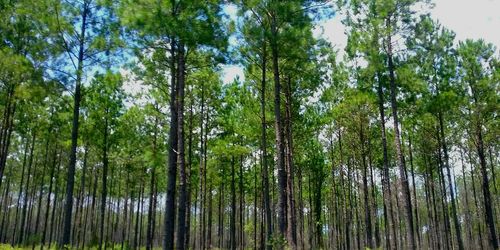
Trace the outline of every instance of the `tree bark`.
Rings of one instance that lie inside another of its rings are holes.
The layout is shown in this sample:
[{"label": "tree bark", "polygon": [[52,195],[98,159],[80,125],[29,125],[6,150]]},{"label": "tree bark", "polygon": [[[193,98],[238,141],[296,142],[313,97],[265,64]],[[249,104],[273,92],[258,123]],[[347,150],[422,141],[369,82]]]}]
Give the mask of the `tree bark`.
[{"label": "tree bark", "polygon": [[409,156],[410,162],[411,174],[413,189],[414,204],[415,210],[414,208],[415,214],[415,227],[417,235],[417,247],[421,248],[422,241],[421,240],[421,231],[419,219],[418,206],[418,199],[416,191],[417,187],[415,180],[415,171],[413,161],[413,153],[411,136],[409,135],[408,139],[409,145]]},{"label": "tree bark", "polygon": [[263,41],[262,54],[262,69],[261,92],[260,102],[261,116],[261,161],[263,168],[262,172],[263,182],[263,191],[264,207],[266,230],[266,237],[263,241],[265,246],[267,250],[272,250],[272,245],[268,243],[270,243],[272,237],[273,231],[271,216],[270,200],[269,191],[269,172],[267,162],[267,145],[266,122],[266,104],[265,100],[266,96],[266,68],[267,60],[266,43],[267,42]]},{"label": "tree bark", "polygon": [[147,229],[146,244],[146,250],[151,250],[153,246],[153,242],[154,212],[154,202],[156,198],[155,192],[154,192],[156,180],[156,164],[157,152],[158,120],[158,116],[155,116],[154,130],[152,150],[153,152],[153,166],[151,167],[150,188],[149,198],[148,215]]},{"label": "tree bark", "polygon": [[365,245],[370,248],[374,248],[374,245],[372,231],[371,211],[369,199],[368,180],[368,167],[366,161],[365,138],[364,129],[364,125],[360,120],[360,127],[359,134],[361,153],[363,172],[362,180],[363,184],[364,203],[365,213],[365,228],[366,238]]},{"label": "tree bark", "polygon": [[231,156],[231,206],[230,227],[230,248],[231,250],[235,250],[236,248],[236,202],[235,171],[235,163],[234,156]]},{"label": "tree bark", "polygon": [[19,223],[18,222],[19,211],[22,192],[24,184],[25,172],[26,165],[27,161],[27,157],[30,146],[30,141],[26,136],[25,140],[25,144],[24,142],[25,147],[23,157],[22,169],[21,174],[21,180],[19,186],[18,195],[17,199],[15,216],[14,223],[14,229],[12,234],[11,245],[14,246],[17,242],[17,238],[16,238],[18,230],[17,229]]},{"label": "tree bark", "polygon": [[[408,249],[414,250],[416,249],[413,226],[413,221],[411,199],[407,175],[406,174],[406,168],[401,147],[401,143],[397,105],[396,81],[394,72],[395,68],[393,61],[392,46],[392,35],[390,32],[387,36],[387,45],[388,67],[390,84],[391,100],[391,104],[394,127],[396,151],[396,156],[398,164],[400,179],[401,179],[402,191],[404,203],[404,209],[406,221],[406,229],[407,245]],[[389,30],[392,25],[390,15],[386,20]]]},{"label": "tree bark", "polygon": [[109,163],[108,154],[108,118],[105,116],[104,121],[105,125],[104,126],[103,146],[102,157],[103,166],[102,173],[102,192],[101,196],[100,219],[100,227],[99,246],[99,250],[101,250],[105,242],[104,235],[105,213],[107,193],[107,189],[108,161]]},{"label": "tree bark", "polygon": [[291,248],[296,248],[297,243],[296,226],[296,212],[294,194],[295,194],[294,183],[294,178],[293,147],[292,120],[292,95],[291,80],[289,76],[287,83],[285,87],[285,127],[284,131],[286,135],[285,142],[285,150],[286,154],[285,155],[286,159],[285,160],[287,172],[287,195],[288,199],[287,210],[287,239],[290,244]]},{"label": "tree bark", "polygon": [[178,53],[178,94],[177,98],[178,106],[177,105],[178,111],[177,115],[178,119],[177,138],[178,139],[177,146],[177,161],[179,169],[180,178],[179,182],[178,219],[177,249],[181,250],[185,250],[186,226],[187,195],[187,182],[185,160],[184,131],[184,112],[185,84],[185,77],[184,44],[179,42]]},{"label": "tree bark", "polygon": [[32,143],[29,155],[27,178],[23,198],[23,204],[20,228],[20,232],[19,237],[16,244],[20,245],[24,240],[25,229],[27,213],[28,197],[29,187],[31,176],[33,161],[34,155],[34,151],[36,136],[36,131],[32,131]]},{"label": "tree bark", "polygon": [[391,186],[390,186],[389,163],[387,144],[387,139],[386,134],[385,123],[384,96],[382,84],[381,74],[377,74],[377,79],[378,83],[377,87],[378,103],[381,127],[381,134],[383,153],[382,185],[383,190],[385,230],[385,236],[386,246],[389,250],[394,248],[397,249],[396,244],[391,244],[391,237],[390,233],[392,232],[392,238],[395,242],[396,238],[396,233],[394,215],[393,211]]},{"label": "tree bark", "polygon": [[178,122],[177,93],[177,86],[176,82],[177,77],[176,62],[176,42],[172,40],[170,50],[171,55],[170,62],[171,79],[169,107],[170,109],[170,127],[168,143],[168,162],[167,185],[166,204],[164,224],[163,250],[173,250],[174,248],[175,213],[175,198],[176,186],[177,164]]},{"label": "tree bark", "polygon": [[464,250],[464,246],[462,237],[461,232],[461,226],[459,222],[454,190],[451,175],[447,145],[444,130],[443,114],[440,111],[438,114],[441,141],[441,145],[443,150],[445,167],[447,171],[448,189],[449,189],[452,208],[452,212],[453,220],[455,228],[455,232],[459,250]]},{"label": "tree bark", "polygon": [[2,183],[5,168],[13,129],[14,116],[16,108],[15,91],[15,84],[9,84],[8,89],[8,94],[6,106],[4,113],[3,123],[1,127],[0,134],[0,188]]},{"label": "tree bark", "polygon": [[278,30],[276,16],[273,14],[271,28],[272,36],[271,42],[272,60],[272,64],[274,80],[274,105],[276,148],[277,160],[278,178],[278,189],[279,193],[278,200],[278,221],[279,235],[278,237],[281,241],[287,234],[287,220],[286,222],[287,214],[287,194],[286,190],[287,184],[287,172],[285,168],[284,155],[283,134],[283,130],[281,112],[281,89],[279,69],[278,37]]},{"label": "tree bark", "polygon": [[[480,168],[482,180],[482,186],[484,209],[484,215],[486,224],[488,228],[488,232],[489,246],[494,249],[498,249],[499,245],[496,232],[495,223],[495,219],[493,215],[493,210],[490,190],[489,187],[489,179],[487,171],[487,164],[486,160],[481,119],[481,115],[477,109],[476,112],[476,120],[474,128],[475,138],[476,139],[475,143],[480,165]],[[475,87],[471,84],[471,89],[475,105],[478,106],[478,100]]]},{"label": "tree bark", "polygon": [[60,247],[64,247],[70,243],[71,231],[71,217],[73,209],[73,198],[74,184],[76,160],[76,153],[78,141],[79,119],[81,95],[81,86],[83,71],[83,66],[85,47],[85,39],[87,24],[87,19],[90,14],[90,8],[89,4],[86,0],[83,4],[81,18],[82,18],[81,27],[79,38],[79,45],[78,62],[76,76],[76,83],[74,95],[73,116],[71,138],[71,144],[70,157],[67,175],[64,216],[63,236],[59,246]]}]

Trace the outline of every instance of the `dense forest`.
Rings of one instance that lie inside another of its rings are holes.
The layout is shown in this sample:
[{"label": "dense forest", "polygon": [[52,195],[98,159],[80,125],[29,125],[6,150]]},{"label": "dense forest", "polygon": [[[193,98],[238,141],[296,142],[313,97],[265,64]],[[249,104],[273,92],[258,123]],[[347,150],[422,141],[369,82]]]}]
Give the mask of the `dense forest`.
[{"label": "dense forest", "polygon": [[[434,4],[426,0],[205,0],[0,0],[0,248],[42,249],[267,249],[499,249],[500,187],[495,176],[500,167],[500,56],[495,46],[482,40],[455,40],[455,33],[442,25],[428,13]],[[346,28],[347,46],[340,49],[315,31],[324,20],[340,17]],[[239,67],[244,74],[228,82],[223,81],[226,66]]]}]

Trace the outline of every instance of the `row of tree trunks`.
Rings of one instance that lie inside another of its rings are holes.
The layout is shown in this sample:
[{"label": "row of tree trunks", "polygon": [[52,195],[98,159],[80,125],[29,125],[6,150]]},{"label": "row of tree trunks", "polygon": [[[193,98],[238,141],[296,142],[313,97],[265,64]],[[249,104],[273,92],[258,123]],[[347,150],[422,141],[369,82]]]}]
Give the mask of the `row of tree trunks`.
[{"label": "row of tree trunks", "polygon": [[15,90],[16,84],[8,84],[7,87],[7,95],[6,102],[0,126],[0,187],[2,186],[2,182],[6,165],[8,153],[12,135],[14,128],[13,123],[14,125],[14,116],[16,108]]},{"label": "row of tree trunks", "polygon": [[[366,215],[366,194],[368,197],[370,215],[377,206],[372,204],[373,181],[373,173],[369,147],[363,151],[356,152],[354,156],[342,151],[344,156],[348,156],[347,173],[351,180],[345,187],[351,186],[353,188],[331,189],[336,193],[345,191],[348,195],[334,195],[327,205],[328,213],[318,212],[318,208],[323,208],[323,198],[318,199],[322,194],[318,192],[321,183],[314,174],[306,175],[305,180],[310,182],[311,197],[308,206],[310,213],[305,213],[310,222],[305,228],[305,236],[311,239],[306,244],[308,248],[322,245],[327,248],[336,246],[340,249],[345,249],[347,244],[356,248],[365,246],[369,243],[362,240],[366,237],[367,225],[363,221]],[[19,201],[19,216],[13,221],[15,214],[11,211],[11,220],[6,213],[0,217],[5,228],[18,222],[18,229],[23,221],[24,225],[21,243],[29,242],[30,236],[46,231],[46,242],[50,243],[49,234],[53,225],[59,225],[54,228],[56,234],[59,229],[62,218],[60,200],[57,199],[55,222],[51,223],[53,188],[39,186],[42,180],[57,178],[58,165],[61,158],[60,149],[51,143],[41,139],[37,136],[33,143],[33,137],[24,140],[25,168],[22,175],[24,184],[29,177],[29,186],[23,185]],[[427,211],[427,216],[420,213],[422,225],[429,225],[429,231],[423,231],[421,240],[416,243],[423,248],[428,247],[446,249],[458,247],[454,234],[452,216],[451,200],[439,199],[448,195],[449,190],[444,154],[442,144],[425,152],[426,143],[420,146],[422,157],[427,157],[423,166],[428,166],[427,173],[422,176],[426,187],[424,198],[426,203],[422,211]],[[103,239],[109,243],[120,242],[122,237],[111,233],[113,228],[127,227],[130,223],[132,230],[128,229],[126,235],[131,239],[124,241],[132,246],[142,245],[149,236],[145,233],[149,225],[149,214],[145,200],[153,195],[146,192],[150,182],[141,179],[134,191],[126,191],[124,197],[132,196],[133,204],[129,206],[126,198],[106,199],[106,225]],[[87,180],[88,173],[81,175],[83,186],[80,182],[74,218],[75,224],[88,221],[90,225],[99,228],[102,220],[100,213],[102,202],[99,195],[95,193],[95,204],[92,209],[93,186],[98,193],[103,184],[101,179],[102,173],[95,167],[87,171],[96,178]],[[249,245],[249,236],[243,233],[245,223],[249,220],[243,208],[248,207],[244,202],[244,195],[241,181],[243,180],[245,158],[240,156],[238,160],[234,158],[234,193],[235,223],[234,228],[236,248]],[[469,229],[484,232],[485,226],[479,212],[471,220],[462,222],[465,247],[481,247],[487,240],[470,238]],[[476,175],[481,170],[474,168],[473,150],[469,150],[467,154],[460,155],[464,162],[462,171],[466,172],[465,163],[469,155],[469,162],[472,170],[471,174],[472,180],[466,178],[461,180],[464,184],[461,188],[468,189],[473,180],[477,180]],[[74,245],[79,246],[92,242],[92,237],[99,238],[94,236],[87,237],[87,242],[83,241],[85,233],[81,230],[75,229],[72,235]],[[352,223],[346,236],[351,241],[343,241],[342,236],[343,222],[335,216],[342,216],[350,213]],[[214,190],[212,184],[208,182],[207,194],[208,224],[212,224],[212,194]],[[333,187],[341,187],[343,181],[341,169],[334,169]],[[318,221],[325,223],[330,227],[329,233],[333,238],[326,238],[318,226]],[[409,149],[407,153],[410,157],[410,167],[414,168],[412,163],[413,147],[412,137],[408,136],[406,140]],[[6,192],[10,185],[7,181],[1,193],[1,199],[11,204],[12,200]],[[223,193],[218,205],[222,208],[227,208],[228,203],[233,207],[232,200],[224,199]],[[119,183],[111,182],[108,191],[121,193]],[[254,221],[257,227],[260,218],[263,222],[265,218],[262,210],[255,214]],[[468,209],[469,201],[462,200],[459,207],[465,214]],[[222,224],[222,231],[218,237],[224,238],[224,234],[229,235],[233,232]],[[436,137],[436,142],[442,142],[440,128],[436,127],[433,132]],[[223,247],[231,247],[230,237],[226,237],[222,242]],[[481,197],[480,192],[475,199],[479,205],[474,210],[481,211],[480,201]],[[343,196],[347,202],[351,212],[342,208]],[[362,152],[366,154],[365,171],[363,165],[355,165],[359,162],[363,163]],[[207,226],[207,238],[215,237],[211,232],[212,227]],[[370,145],[369,137],[359,141]],[[404,245],[404,239],[399,239],[395,244]],[[365,191],[365,174],[368,184],[368,193]],[[155,212],[155,200],[147,201],[153,204],[151,208]],[[155,197],[157,190],[154,184],[151,189]],[[6,237],[10,238],[4,231],[1,235],[5,242]],[[83,160],[85,164],[86,155],[89,150],[84,150]],[[469,189],[461,199],[468,199]],[[376,221],[372,221],[371,227],[376,229]],[[259,229],[255,226],[254,241]],[[122,218],[123,210],[130,215]],[[25,210],[25,220],[19,218]],[[220,216],[224,217],[224,210],[219,210]],[[376,231],[371,239],[376,242]],[[110,177],[116,175],[111,168]],[[87,216],[92,216],[92,220],[86,220]],[[52,239],[60,237],[57,233]],[[61,193],[58,189],[54,194]],[[158,219],[153,215],[154,222]],[[341,141],[343,136],[337,136]],[[253,199],[259,199],[256,194]],[[40,200],[40,193],[44,194]],[[28,168],[31,160],[31,169]],[[298,245],[303,244],[298,240]],[[49,214],[44,218],[43,214]]]}]

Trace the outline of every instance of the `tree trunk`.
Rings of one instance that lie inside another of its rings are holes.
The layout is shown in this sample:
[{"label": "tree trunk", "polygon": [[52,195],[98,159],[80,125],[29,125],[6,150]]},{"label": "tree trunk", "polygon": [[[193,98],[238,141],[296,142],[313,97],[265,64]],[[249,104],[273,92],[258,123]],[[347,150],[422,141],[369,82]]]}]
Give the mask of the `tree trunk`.
[{"label": "tree trunk", "polygon": [[[193,158],[193,119],[194,121],[193,107],[194,97],[191,90],[190,96],[191,96],[189,112],[189,120],[188,143],[188,155],[187,180],[187,201],[186,222],[186,226],[185,249],[189,249],[190,238],[191,232],[190,234],[191,224],[191,209],[192,191],[191,178]],[[192,247],[195,249],[195,246]]]},{"label": "tree trunk", "polygon": [[235,171],[235,163],[234,156],[231,156],[231,206],[230,227],[230,248],[231,250],[235,250],[236,248],[236,202]]},{"label": "tree trunk", "polygon": [[200,213],[199,217],[200,229],[200,247],[202,250],[206,249],[206,243],[205,238],[206,240],[205,213],[205,201],[206,197],[204,195],[204,185],[205,181],[204,176],[205,169],[204,156],[204,137],[204,123],[205,114],[204,116],[205,102],[205,88],[203,82],[201,85],[201,97],[200,130],[200,167],[199,171],[200,187]]},{"label": "tree trunk", "polygon": [[[485,154],[484,144],[482,132],[482,126],[480,120],[480,114],[478,114],[477,120],[475,125],[476,147],[479,160],[482,180],[482,187],[484,208],[484,212],[485,220],[488,230],[489,246],[494,249],[498,249],[499,245],[496,232],[495,223],[495,219],[493,213],[492,201],[489,186],[489,180],[487,170],[487,164]],[[471,87],[474,98],[475,105],[479,105],[476,96],[475,89]]]},{"label": "tree trunk", "polygon": [[392,195],[390,183],[389,166],[387,143],[385,124],[384,95],[383,91],[382,84],[381,74],[377,74],[377,79],[378,83],[377,87],[378,103],[380,117],[381,129],[381,134],[383,153],[382,185],[383,192],[384,208],[385,234],[386,248],[390,249],[397,248],[397,244],[391,244],[391,238],[390,234],[392,231],[392,238],[395,242],[396,236],[395,224],[392,201]]},{"label": "tree trunk", "polygon": [[372,231],[371,211],[369,199],[368,180],[368,167],[366,161],[365,139],[364,130],[364,124],[361,123],[360,126],[359,134],[362,165],[363,171],[362,181],[364,198],[365,218],[366,237],[365,246],[368,246],[370,248],[374,248],[374,245]]},{"label": "tree trunk", "polygon": [[14,246],[17,242],[17,238],[16,238],[18,230],[17,229],[19,223],[18,222],[19,211],[22,192],[23,186],[24,186],[25,170],[27,159],[28,152],[30,147],[30,142],[28,138],[26,136],[25,140],[25,144],[24,142],[25,147],[23,157],[22,169],[21,174],[21,180],[19,186],[17,201],[16,206],[16,210],[14,224],[14,229],[12,234],[11,245]]},{"label": "tree trunk", "polygon": [[243,172],[243,155],[240,156],[239,181],[239,193],[240,191],[239,198],[239,248],[241,249],[245,249],[244,221],[245,207],[245,200],[244,195],[245,197],[245,192],[243,182],[243,177],[244,179]]},{"label": "tree trunk", "polygon": [[178,106],[177,105],[178,111],[177,115],[178,119],[177,140],[178,138],[177,149],[177,161],[179,168],[180,179],[179,182],[178,218],[177,249],[181,250],[185,250],[186,226],[187,195],[187,182],[185,160],[184,131],[184,116],[185,80],[184,43],[179,43],[178,52],[178,94],[177,98]]},{"label": "tree trunk", "polygon": [[[386,40],[387,45],[388,67],[390,84],[391,100],[391,104],[394,127],[396,151],[396,156],[398,164],[400,179],[401,179],[402,191],[404,203],[404,208],[406,223],[407,245],[408,249],[415,250],[416,248],[414,236],[412,210],[411,199],[408,181],[406,174],[406,168],[402,151],[401,146],[401,140],[400,135],[398,114],[397,110],[396,89],[396,81],[394,72],[395,68],[393,63],[392,44],[392,34],[389,33]],[[392,18],[388,17],[387,22],[387,26],[390,27],[391,25],[391,19]]]},{"label": "tree trunk", "polygon": [[459,222],[454,190],[451,175],[448,152],[445,135],[444,130],[443,114],[440,111],[438,115],[439,120],[439,124],[441,141],[441,145],[443,150],[444,158],[444,164],[447,171],[448,187],[450,194],[451,203],[452,207],[452,214],[455,228],[455,232],[459,250],[464,250],[464,247],[461,232],[461,227]]},{"label": "tree trunk", "polygon": [[291,247],[292,248],[296,248],[297,243],[296,226],[296,212],[294,194],[295,194],[294,183],[294,174],[293,151],[293,145],[292,122],[292,95],[291,80],[289,76],[285,89],[285,132],[286,136],[285,140],[286,150],[285,158],[286,156],[287,180],[287,195],[288,199],[287,212],[287,239]]},{"label": "tree trunk", "polygon": [[2,212],[2,216],[0,228],[0,242],[6,242],[5,237],[6,239],[6,232],[5,234],[6,228],[10,227],[9,226],[9,220],[10,212],[11,198],[10,193],[11,183],[12,177],[11,179],[12,173],[12,168],[9,172],[9,179],[8,177],[6,187],[2,200],[2,204],[1,208]]},{"label": "tree trunk", "polygon": [[377,188],[374,181],[374,177],[373,164],[371,146],[371,140],[369,136],[368,138],[368,154],[369,162],[368,162],[370,170],[370,174],[371,196],[371,200],[373,209],[372,212],[373,219],[375,220],[374,224],[375,228],[375,245],[378,249],[381,245],[381,243],[380,228],[378,214],[378,208],[376,196],[376,188]]},{"label": "tree trunk", "polygon": [[469,192],[467,188],[467,184],[465,172],[465,168],[464,157],[463,152],[461,147],[460,150],[460,157],[462,168],[463,187],[464,191],[463,198],[465,200],[465,204],[463,204],[463,205],[465,212],[465,222],[467,230],[468,239],[467,240],[468,246],[469,244],[468,248],[473,248],[474,244],[473,243],[473,239],[471,225],[471,221],[472,219],[470,211],[469,200]]},{"label": "tree trunk", "polygon": [[[445,237],[445,241],[444,245],[445,249],[450,249],[450,246],[451,248],[453,243],[452,241],[450,221],[449,222],[448,205],[446,199],[439,199],[441,205],[444,223],[444,229],[443,234]],[[441,149],[442,148],[438,148],[437,156],[438,162],[438,177],[440,196],[443,197],[447,198],[446,191],[443,169],[444,168],[442,160]],[[440,141],[440,137],[438,134],[438,141]]]},{"label": "tree trunk", "polygon": [[0,132],[0,188],[2,183],[4,170],[5,170],[6,163],[9,149],[11,137],[13,129],[14,116],[16,108],[15,91],[15,85],[10,83],[9,87],[7,101],[4,113],[4,117]]},{"label": "tree trunk", "polygon": [[208,224],[207,237],[207,245],[208,249],[212,249],[213,248],[212,243],[212,217],[213,213],[212,206],[212,191],[211,193],[212,187],[212,183],[210,183],[208,195],[208,216],[207,220]]},{"label": "tree trunk", "polygon": [[[38,236],[38,231],[41,218],[40,219],[42,208],[43,189],[45,178],[45,174],[46,172],[49,159],[49,149],[50,141],[51,140],[47,139],[45,147],[45,158],[43,164],[43,170],[39,177],[40,179],[40,184],[39,189],[38,200],[37,204],[38,204],[36,219],[34,232],[33,233]],[[40,242],[34,242],[36,241],[32,242],[32,249],[34,249],[36,244],[36,243],[40,244]],[[49,128],[49,135],[50,133],[51,132]]]},{"label": "tree trunk", "polygon": [[163,246],[163,250],[173,250],[174,248],[175,211],[175,201],[177,166],[177,155],[178,131],[177,96],[177,86],[176,82],[177,76],[177,71],[175,66],[176,62],[176,45],[175,41],[171,41],[171,58],[170,67],[171,75],[170,98],[169,102],[170,110],[170,127],[168,143],[168,164],[167,183],[166,206],[164,222],[165,226],[164,229]]},{"label": "tree trunk", "polygon": [[154,212],[153,208],[154,206],[154,201],[156,197],[154,192],[156,179],[156,169],[157,147],[157,137],[158,133],[157,129],[158,125],[158,118],[159,117],[155,116],[154,130],[153,143],[153,154],[154,164],[151,168],[150,187],[149,201],[148,212],[147,233],[146,240],[146,250],[151,250],[153,246],[153,242]]},{"label": "tree trunk", "polygon": [[475,181],[473,165],[473,160],[470,151],[468,153],[469,158],[469,162],[471,170],[470,171],[471,177],[471,181],[473,192],[474,203],[476,208],[476,215],[478,234],[480,249],[484,249],[483,245],[482,232],[482,228],[480,220],[480,212],[479,214],[480,209],[479,202],[477,196],[476,188],[475,185]]},{"label": "tree trunk", "polygon": [[139,232],[140,232],[139,228],[139,224],[141,213],[140,208],[143,185],[142,181],[140,182],[139,193],[137,199],[136,209],[137,211],[135,219],[135,224],[134,235],[133,246],[132,244],[133,249],[138,249],[139,247]]},{"label": "tree trunk", "polygon": [[415,210],[414,208],[415,214],[415,227],[417,235],[417,245],[420,249],[422,244],[421,237],[421,231],[419,219],[418,208],[418,198],[416,192],[416,188],[417,188],[415,180],[415,173],[413,161],[413,152],[412,145],[411,136],[408,137],[409,147],[409,156],[410,162],[411,174],[413,189],[414,204]]},{"label": "tree trunk", "polygon": [[20,228],[20,232],[19,237],[17,241],[17,243],[19,246],[22,242],[23,244],[25,229],[27,213],[28,197],[29,187],[31,176],[34,154],[33,150],[34,151],[36,136],[36,131],[32,131],[33,135],[32,136],[32,143],[29,156],[28,166],[27,179],[24,192],[23,199],[23,204]]},{"label": "tree trunk", "polygon": [[81,93],[81,84],[83,72],[84,51],[85,39],[87,24],[87,18],[90,13],[90,7],[88,2],[84,2],[82,8],[83,8],[81,18],[82,16],[81,30],[79,42],[78,65],[76,75],[76,83],[74,95],[73,116],[71,138],[71,144],[70,157],[67,175],[64,216],[63,236],[59,247],[64,247],[70,243],[71,231],[71,218],[73,206],[73,198],[74,184],[76,160],[76,153],[78,141],[79,120]]},{"label": "tree trunk", "polygon": [[266,95],[266,66],[267,60],[266,43],[267,42],[263,41],[262,54],[262,72],[260,105],[261,113],[261,162],[263,167],[262,171],[263,183],[263,191],[264,207],[266,230],[266,237],[263,242],[267,250],[271,250],[273,245],[269,244],[272,238],[273,230],[271,216],[270,198],[269,193],[270,193],[269,186],[269,172],[267,162],[267,148],[266,125],[266,105],[265,101]]},{"label": "tree trunk", "polygon": [[275,14],[271,17],[273,18],[271,27],[272,35],[271,43],[272,57],[272,64],[275,85],[274,90],[274,103],[275,125],[276,147],[277,160],[278,178],[278,189],[279,193],[278,200],[278,223],[279,233],[278,240],[282,240],[287,234],[287,220],[286,222],[287,214],[286,212],[287,208],[287,195],[286,191],[287,183],[287,173],[285,167],[284,157],[283,132],[281,112],[281,88],[279,71],[278,38],[278,31],[276,18]]},{"label": "tree trunk", "polygon": [[[218,237],[218,245],[221,250],[223,247],[224,231],[223,227],[224,223],[224,214],[223,210],[224,204],[223,206],[224,188],[224,182],[221,182],[219,198],[218,203],[218,233],[217,231]],[[221,175],[222,176],[224,176],[224,170]]]},{"label": "tree trunk", "polygon": [[103,165],[102,172],[102,192],[101,196],[100,219],[100,227],[99,246],[99,250],[101,250],[105,243],[104,234],[105,214],[107,190],[108,158],[108,121],[107,117],[103,119],[105,124],[104,127],[103,145],[102,158]]},{"label": "tree trunk", "polygon": [[51,217],[51,221],[50,226],[51,224],[49,235],[49,241],[48,248],[50,249],[53,237],[53,233],[56,226],[55,219],[55,213],[57,208],[57,204],[59,192],[59,180],[60,172],[61,158],[62,158],[60,153],[59,160],[59,161],[56,168],[55,181],[55,187],[53,203],[52,208]]}]

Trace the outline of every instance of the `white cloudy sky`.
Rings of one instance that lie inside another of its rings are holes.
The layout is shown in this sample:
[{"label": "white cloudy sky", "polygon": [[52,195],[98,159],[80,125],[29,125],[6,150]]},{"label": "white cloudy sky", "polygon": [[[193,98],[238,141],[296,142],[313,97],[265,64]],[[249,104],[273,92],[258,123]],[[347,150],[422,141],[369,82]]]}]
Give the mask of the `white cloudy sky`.
[{"label": "white cloudy sky", "polygon": [[[475,39],[483,39],[487,42],[493,43],[497,48],[500,48],[500,0],[434,0],[434,7],[431,11],[432,17],[439,20],[441,24],[455,32],[457,40],[464,40],[468,38]],[[326,20],[317,27],[315,34],[321,34],[339,49],[343,49],[346,43],[346,36],[344,33],[344,27],[341,23],[339,17],[333,17],[332,19]],[[241,68],[237,66],[225,66],[223,72],[223,83],[231,82],[237,75],[243,80],[243,73]],[[235,14],[234,9],[230,8],[226,11],[231,15]]]}]

